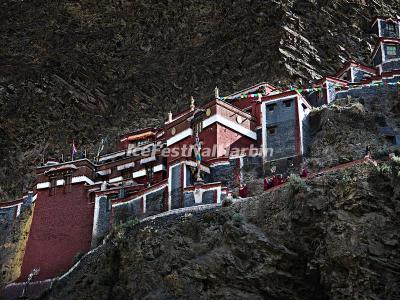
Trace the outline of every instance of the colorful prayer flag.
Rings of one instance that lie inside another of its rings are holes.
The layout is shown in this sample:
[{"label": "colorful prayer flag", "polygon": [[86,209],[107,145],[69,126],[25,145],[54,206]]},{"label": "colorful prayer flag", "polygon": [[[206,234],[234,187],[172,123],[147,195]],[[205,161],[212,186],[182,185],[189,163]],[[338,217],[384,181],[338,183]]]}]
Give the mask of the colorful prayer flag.
[{"label": "colorful prayer flag", "polygon": [[76,153],[77,155],[77,150],[76,146],[74,142],[74,139],[72,142],[72,155],[73,157]]}]

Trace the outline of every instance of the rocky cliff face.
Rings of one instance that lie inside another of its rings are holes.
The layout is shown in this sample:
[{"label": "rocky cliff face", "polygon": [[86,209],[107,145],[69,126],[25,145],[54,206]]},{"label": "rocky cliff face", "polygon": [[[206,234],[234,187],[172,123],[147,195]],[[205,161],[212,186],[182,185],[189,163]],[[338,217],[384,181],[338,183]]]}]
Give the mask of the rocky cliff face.
[{"label": "rocky cliff face", "polygon": [[[353,99],[341,99],[333,103],[328,107],[313,110],[310,116],[310,122],[313,139],[310,145],[307,161],[310,168],[315,170],[333,166],[346,162],[363,158],[366,154],[366,147],[370,146],[374,156],[378,156],[379,151],[386,148],[390,148],[392,144],[385,139],[384,135],[379,132],[379,127],[393,124],[395,129],[400,120],[400,115],[389,112],[400,103],[398,94],[391,97],[378,97],[368,100],[368,105],[362,105],[359,100]],[[369,109],[372,105],[376,109]]]},{"label": "rocky cliff face", "polygon": [[[177,111],[187,105],[190,94],[203,103],[209,98],[216,84],[224,95],[260,81],[268,81],[277,85],[300,81],[304,83],[335,71],[345,59],[353,58],[367,64],[374,39],[369,32],[370,21],[376,14],[395,15],[400,8],[397,0],[377,1],[350,0],[282,1],[159,1],[27,1],[5,0],[0,6],[0,199],[12,198],[33,183],[32,169],[45,156],[57,157],[69,151],[68,144],[73,138],[92,155],[101,137],[112,136],[140,127],[159,124],[169,109]],[[374,167],[366,164],[344,171],[338,171],[307,181],[308,188],[297,193],[288,188],[272,194],[263,194],[247,201],[213,211],[170,217],[116,230],[103,247],[85,259],[79,267],[43,297],[47,299],[109,299],[235,298],[262,299],[399,299],[399,187],[398,166]],[[367,143],[377,149],[385,143],[376,128],[382,123],[399,125],[399,97],[391,99],[383,99],[390,109],[376,112],[366,111],[364,106],[353,102],[316,112],[316,129],[310,151],[310,162],[317,169],[362,156]],[[17,242],[13,233],[1,241],[8,249],[1,261],[9,261]],[[13,278],[8,272],[2,279]]]},{"label": "rocky cliff face", "polygon": [[[28,237],[33,214],[31,209],[26,208],[22,212],[20,216],[12,223],[0,219],[0,289],[4,288],[4,285],[17,279],[20,275],[20,270],[23,260],[26,244]],[[1,292],[0,297],[1,299]]]},{"label": "rocky cliff face", "polygon": [[186,106],[190,95],[194,95],[198,102],[206,102],[216,84],[220,87],[222,95],[261,81],[269,81],[275,84],[301,81],[305,83],[337,69],[345,59],[352,58],[368,63],[370,50],[374,41],[369,32],[370,21],[378,14],[395,15],[399,8],[397,0],[375,1],[354,0],[314,1],[293,0],[279,1],[145,1],[34,1],[4,0],[0,5],[0,106],[0,199],[12,198],[33,183],[32,168],[45,157],[60,157],[61,153],[68,154],[70,141],[74,138],[82,149],[86,148],[92,156],[100,138],[117,134],[148,125],[158,125],[169,109],[176,111]]},{"label": "rocky cliff face", "polygon": [[[381,163],[377,166],[367,161],[327,172],[307,180],[305,186],[294,182],[274,193],[263,193],[227,207],[200,212],[174,215],[144,222],[136,225],[128,224],[118,228],[107,238],[105,244],[92,254],[84,258],[81,264],[68,276],[55,284],[53,289],[44,295],[42,299],[128,299],[366,299],[396,299],[400,297],[399,290],[400,254],[399,250],[400,178],[400,162],[396,160]],[[385,142],[376,130],[381,121],[393,125],[399,120],[397,110],[398,98],[376,99],[362,105],[359,101],[346,99],[313,112],[314,128],[313,142],[308,163],[314,162],[316,169],[339,163],[341,158],[356,159],[363,157],[365,144],[376,145],[378,150]],[[252,192],[259,191],[263,179],[252,179]],[[379,102],[388,104],[385,108],[369,110]],[[384,114],[386,119],[379,118]]]},{"label": "rocky cliff face", "polygon": [[42,299],[396,299],[400,297],[399,275],[400,269],[399,234],[400,164],[396,163],[378,168],[367,162],[344,170],[338,170],[310,180],[298,191],[294,185],[222,208],[198,213],[176,215],[118,229],[97,252],[87,257],[79,267],[62,281],[56,283],[51,291],[44,295]]}]

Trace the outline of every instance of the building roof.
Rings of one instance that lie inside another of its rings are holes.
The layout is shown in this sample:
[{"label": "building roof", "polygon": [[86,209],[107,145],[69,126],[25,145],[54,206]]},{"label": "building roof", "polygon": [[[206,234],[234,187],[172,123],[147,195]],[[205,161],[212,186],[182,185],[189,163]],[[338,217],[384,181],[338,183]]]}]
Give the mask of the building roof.
[{"label": "building roof", "polygon": [[133,135],[131,135],[123,139],[121,139],[121,142],[128,141],[133,141],[142,140],[148,138],[153,137],[157,134],[156,133],[152,131],[147,131],[149,132],[144,132],[139,134]]},{"label": "building roof", "polygon": [[356,67],[365,71],[371,74],[377,75],[377,71],[376,69],[365,65],[352,60],[346,62],[340,70],[333,76],[338,78],[341,76],[348,70],[352,67]]},{"label": "building roof", "polygon": [[93,169],[95,166],[95,164],[90,160],[86,158],[81,158],[83,159],[78,159],[73,161],[69,161],[60,163],[58,163],[55,165],[48,166],[44,165],[45,166],[39,166],[36,168],[37,172],[41,172],[44,170],[42,169],[47,169],[69,165],[72,163],[76,166],[81,167],[79,166],[90,165]]},{"label": "building roof", "polygon": [[240,96],[240,94],[247,93],[255,90],[263,86],[264,86],[272,90],[276,90],[277,88],[274,86],[266,82],[262,82],[260,83],[259,83],[250,87],[235,92],[225,97],[229,99],[227,100],[232,100]]},{"label": "building roof", "polygon": [[296,91],[294,90],[292,91],[288,91],[281,93],[273,95],[265,96],[261,98],[261,101],[264,102],[268,101],[277,100],[284,98],[286,98],[291,96],[295,96],[297,97],[301,95]]},{"label": "building roof", "polygon": [[382,43],[391,44],[400,44],[400,39],[391,38],[387,38],[381,37],[376,44],[372,53],[372,58],[375,57],[376,54],[379,48]]},{"label": "building roof", "polygon": [[68,164],[64,165],[58,166],[53,167],[43,173],[46,174],[60,171],[73,170],[77,170],[77,167],[73,164]]},{"label": "building roof", "polygon": [[148,128],[145,128],[137,130],[124,134],[120,136],[120,141],[122,142],[128,140],[126,139],[132,136],[138,136],[141,134],[150,133],[154,133],[154,134],[161,130],[159,129],[161,128],[150,127],[146,127]]},{"label": "building roof", "polygon": [[372,21],[371,26],[372,28],[378,20],[390,21],[394,22],[398,22],[400,21],[398,17],[395,18],[386,16],[378,16]]},{"label": "building roof", "polygon": [[334,81],[338,83],[347,85],[349,82],[335,77],[333,76],[324,76],[324,77],[320,79],[316,82],[315,83],[314,85],[317,86],[323,84],[323,82],[328,81],[326,80]]}]

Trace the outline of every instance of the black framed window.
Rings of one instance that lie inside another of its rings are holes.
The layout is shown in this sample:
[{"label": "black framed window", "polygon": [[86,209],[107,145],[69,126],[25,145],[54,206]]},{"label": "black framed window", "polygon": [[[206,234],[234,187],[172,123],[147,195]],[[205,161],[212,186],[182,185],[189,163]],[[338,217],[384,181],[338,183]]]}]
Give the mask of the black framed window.
[{"label": "black framed window", "polygon": [[291,107],[292,105],[292,100],[288,100],[284,101],[285,108],[286,107]]},{"label": "black framed window", "polygon": [[395,24],[393,23],[387,23],[387,31],[390,33],[396,33],[396,31]]},{"label": "black framed window", "polygon": [[154,174],[153,168],[154,167],[150,166],[146,168],[146,173],[148,182],[151,183],[153,182]]},{"label": "black framed window", "polygon": [[266,110],[271,112],[274,111],[276,105],[274,104],[270,104],[272,105],[267,105],[266,108]]},{"label": "black framed window", "polygon": [[130,169],[126,169],[121,171],[121,175],[124,180],[132,178],[131,177],[132,173]]},{"label": "black framed window", "polygon": [[387,55],[390,56],[396,56],[397,54],[397,47],[395,46],[387,46]]},{"label": "black framed window", "polygon": [[276,126],[272,127],[270,127],[268,128],[268,132],[270,135],[274,135],[276,132]]},{"label": "black framed window", "polygon": [[192,125],[193,134],[196,135],[197,135],[201,132],[203,128],[202,125],[202,121],[198,122],[197,122]]},{"label": "black framed window", "polygon": [[50,196],[54,196],[56,194],[57,180],[56,178],[50,178],[50,183],[49,194]]},{"label": "black framed window", "polygon": [[106,210],[107,212],[111,211],[112,207],[112,203],[111,199],[107,199],[107,205]]},{"label": "black framed window", "polygon": [[71,192],[72,190],[72,175],[66,175],[64,179],[65,183],[65,185],[64,189],[65,193]]}]

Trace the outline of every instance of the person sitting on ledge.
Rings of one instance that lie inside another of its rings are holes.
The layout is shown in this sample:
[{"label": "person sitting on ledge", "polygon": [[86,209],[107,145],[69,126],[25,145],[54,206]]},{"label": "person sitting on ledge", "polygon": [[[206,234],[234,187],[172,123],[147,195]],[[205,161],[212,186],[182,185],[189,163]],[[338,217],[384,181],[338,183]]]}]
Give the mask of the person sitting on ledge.
[{"label": "person sitting on ledge", "polygon": [[280,183],[280,181],[278,177],[279,176],[273,175],[272,179],[272,183],[274,187],[279,185]]},{"label": "person sitting on ledge", "polygon": [[266,191],[271,187],[270,184],[268,177],[265,177],[264,180],[263,184],[264,182],[264,191]]},{"label": "person sitting on ledge", "polygon": [[242,198],[247,198],[248,196],[248,189],[246,184],[241,184],[239,190],[239,196]]},{"label": "person sitting on ledge", "polygon": [[371,157],[371,149],[370,145],[367,145],[366,148],[365,158],[370,159]]},{"label": "person sitting on ledge", "polygon": [[304,166],[301,171],[300,176],[300,177],[305,178],[308,176],[308,171],[306,167],[307,166]]}]

